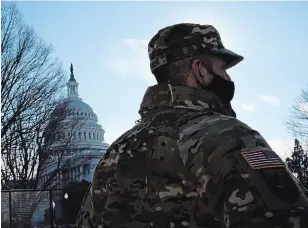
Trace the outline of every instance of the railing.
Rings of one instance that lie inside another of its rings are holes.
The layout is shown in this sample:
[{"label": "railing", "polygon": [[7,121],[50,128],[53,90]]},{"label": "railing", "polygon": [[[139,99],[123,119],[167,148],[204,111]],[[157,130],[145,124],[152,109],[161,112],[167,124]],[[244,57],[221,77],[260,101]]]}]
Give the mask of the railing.
[{"label": "railing", "polygon": [[1,228],[48,228],[56,228],[61,227],[66,228],[71,227],[75,227],[75,223],[78,212],[84,196],[87,190],[88,189],[16,189],[12,190],[5,190],[1,191]]}]

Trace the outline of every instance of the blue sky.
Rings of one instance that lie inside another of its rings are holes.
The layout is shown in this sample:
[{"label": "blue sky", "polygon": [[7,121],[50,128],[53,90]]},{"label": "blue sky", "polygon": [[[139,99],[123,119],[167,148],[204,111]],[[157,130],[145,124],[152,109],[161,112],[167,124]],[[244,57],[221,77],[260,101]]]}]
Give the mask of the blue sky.
[{"label": "blue sky", "polygon": [[147,42],[161,28],[175,23],[186,22],[193,22],[214,25],[219,31],[225,46],[245,57],[243,62],[228,72],[236,84],[236,92],[233,104],[239,119],[256,129],[264,136],[280,155],[284,156],[288,145],[292,146],[293,139],[288,133],[283,123],[287,117],[290,106],[299,95],[301,90],[308,82],[307,64],[308,38],[308,2],[151,2],[18,2],[18,6],[24,16],[26,22],[34,27],[36,31],[47,43],[51,43],[55,49],[54,54],[60,58],[68,74],[70,63],[74,64],[75,77],[79,83],[79,94],[94,110],[97,114],[100,122],[106,131],[106,139],[109,144],[133,125],[135,120],[139,119],[138,110],[142,98],[147,87],[156,83],[149,69],[149,62],[147,54]]}]

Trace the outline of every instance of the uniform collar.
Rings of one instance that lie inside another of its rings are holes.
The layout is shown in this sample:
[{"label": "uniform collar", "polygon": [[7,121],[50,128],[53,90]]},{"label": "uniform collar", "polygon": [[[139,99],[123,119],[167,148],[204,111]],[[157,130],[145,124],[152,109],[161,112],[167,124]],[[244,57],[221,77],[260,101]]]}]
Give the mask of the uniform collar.
[{"label": "uniform collar", "polygon": [[212,92],[201,89],[196,88],[187,86],[177,86],[165,83],[161,83],[156,85],[155,85],[148,88],[141,103],[139,113],[143,117],[154,110],[158,110],[172,108],[187,109],[199,111],[213,111],[222,114],[231,116],[236,118],[236,113],[232,110],[231,104],[227,104],[223,103],[221,99]]}]

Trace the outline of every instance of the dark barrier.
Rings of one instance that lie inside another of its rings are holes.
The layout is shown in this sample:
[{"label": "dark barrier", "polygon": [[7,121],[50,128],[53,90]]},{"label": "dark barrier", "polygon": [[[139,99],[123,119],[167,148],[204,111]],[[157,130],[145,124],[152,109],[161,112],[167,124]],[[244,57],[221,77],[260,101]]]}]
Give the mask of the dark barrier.
[{"label": "dark barrier", "polygon": [[6,190],[1,191],[1,228],[44,228],[57,228],[64,227],[62,228],[75,227],[75,223],[78,212],[84,196],[87,190],[87,189],[20,189]]}]

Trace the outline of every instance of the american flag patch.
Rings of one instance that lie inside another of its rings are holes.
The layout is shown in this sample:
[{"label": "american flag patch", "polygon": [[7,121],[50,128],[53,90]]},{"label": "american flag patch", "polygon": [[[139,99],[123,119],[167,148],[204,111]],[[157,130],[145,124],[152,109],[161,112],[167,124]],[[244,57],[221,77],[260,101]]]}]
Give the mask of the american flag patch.
[{"label": "american flag patch", "polygon": [[252,169],[262,169],[269,168],[282,167],[286,167],[286,165],[278,155],[273,151],[269,148],[265,147],[259,147],[261,148],[257,148],[245,150],[241,152],[242,155],[244,159],[245,159]]}]

